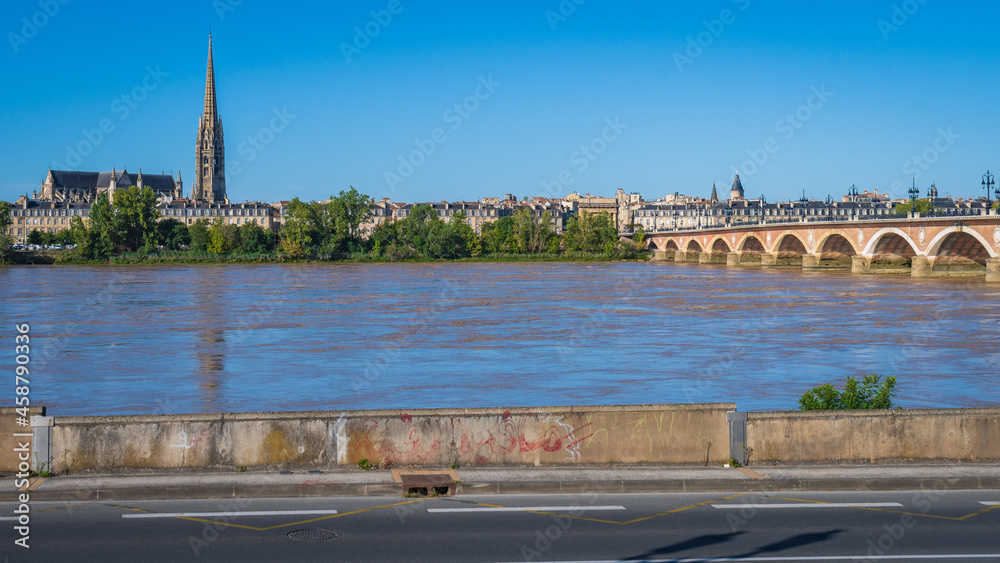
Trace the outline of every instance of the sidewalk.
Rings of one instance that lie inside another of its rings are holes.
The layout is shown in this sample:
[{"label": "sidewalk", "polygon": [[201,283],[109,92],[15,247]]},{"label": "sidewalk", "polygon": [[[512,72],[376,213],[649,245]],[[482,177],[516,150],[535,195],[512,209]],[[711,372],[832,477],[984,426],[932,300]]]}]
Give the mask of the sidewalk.
[{"label": "sidewalk", "polygon": [[[922,489],[1000,489],[1000,465],[971,464],[963,465],[819,466],[727,468],[717,467],[640,467],[458,468],[457,494],[511,494],[700,492],[917,490]],[[366,471],[336,469],[319,472],[253,472],[173,473],[130,475],[73,475],[32,479],[31,501],[76,501],[267,497],[276,498],[342,496],[399,496],[404,492],[402,484],[395,482],[389,470]],[[0,482],[0,502],[16,501],[17,495],[12,477],[4,477]]]}]

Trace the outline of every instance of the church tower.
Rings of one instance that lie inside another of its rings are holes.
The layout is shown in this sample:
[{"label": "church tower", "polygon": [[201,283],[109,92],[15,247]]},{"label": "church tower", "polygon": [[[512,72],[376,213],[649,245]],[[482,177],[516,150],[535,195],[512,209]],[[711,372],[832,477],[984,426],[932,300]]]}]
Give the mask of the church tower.
[{"label": "church tower", "polygon": [[744,190],[737,171],[733,185],[730,192],[730,199],[735,201],[744,199]]},{"label": "church tower", "polygon": [[222,123],[218,113],[213,64],[212,41],[210,34],[209,43],[204,110],[199,124],[196,153],[196,176],[192,193],[192,200],[214,203],[223,203],[227,201],[225,178],[225,154]]}]

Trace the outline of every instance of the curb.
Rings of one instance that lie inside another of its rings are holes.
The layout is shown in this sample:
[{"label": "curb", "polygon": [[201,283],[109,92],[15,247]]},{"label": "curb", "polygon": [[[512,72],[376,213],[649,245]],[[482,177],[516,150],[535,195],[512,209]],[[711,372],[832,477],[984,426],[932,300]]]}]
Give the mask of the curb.
[{"label": "curb", "polygon": [[[457,484],[457,494],[621,494],[644,493],[741,492],[812,491],[971,490],[1000,490],[1000,477],[967,477],[961,478],[811,479],[760,479],[750,480],[722,479],[644,481],[639,480],[581,481],[506,481]],[[30,493],[32,501],[53,501],[57,502],[203,499],[400,496],[404,493],[400,484],[390,482],[369,484],[249,485],[224,486],[107,488],[72,490],[37,490]],[[16,502],[19,492],[0,492],[0,502]]]}]

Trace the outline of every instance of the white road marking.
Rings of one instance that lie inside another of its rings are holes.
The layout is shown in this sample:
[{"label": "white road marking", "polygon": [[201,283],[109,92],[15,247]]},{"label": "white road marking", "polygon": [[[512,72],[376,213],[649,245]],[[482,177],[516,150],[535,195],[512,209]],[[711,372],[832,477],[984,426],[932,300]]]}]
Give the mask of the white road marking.
[{"label": "white road marking", "polygon": [[624,506],[615,505],[613,506],[539,506],[517,507],[497,507],[453,508],[428,508],[427,513],[456,513],[519,512],[523,511],[546,512],[599,511],[626,510]]},{"label": "white road marking", "polygon": [[982,501],[979,503],[988,506],[1000,506],[1000,502],[994,501]]},{"label": "white road marking", "polygon": [[0,521],[14,521],[18,520],[18,517],[14,516],[15,517],[0,517]]},{"label": "white road marking", "polygon": [[[770,562],[793,561],[858,561],[871,560],[875,561],[884,560],[924,560],[947,559],[983,559],[1000,558],[1000,554],[942,554],[940,555],[875,555],[831,556],[767,557],[704,558],[692,559],[648,559],[636,563],[703,563],[726,562]],[[592,560],[588,561],[568,561],[563,563],[622,563],[618,561],[603,561]]]},{"label": "white road marking", "polygon": [[145,513],[123,514],[122,519],[129,519],[168,518],[182,517],[195,518],[228,517],[265,516],[331,515],[337,514],[337,510],[290,510],[282,511],[251,511],[229,512],[195,512],[173,513]]},{"label": "white road marking", "polygon": [[718,509],[740,509],[744,508],[763,509],[806,508],[873,508],[896,507],[902,507],[902,504],[894,502],[887,502],[885,503],[779,503],[757,504],[712,504],[711,506]]}]

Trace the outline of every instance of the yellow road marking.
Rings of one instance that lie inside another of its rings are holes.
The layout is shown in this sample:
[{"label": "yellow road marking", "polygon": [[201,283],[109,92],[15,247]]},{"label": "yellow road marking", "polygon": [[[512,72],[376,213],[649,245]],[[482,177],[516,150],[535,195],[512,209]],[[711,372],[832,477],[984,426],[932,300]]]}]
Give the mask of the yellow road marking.
[{"label": "yellow road marking", "polygon": [[741,493],[707,501],[680,508],[675,509],[650,516],[639,518],[629,521],[623,522],[623,524],[631,524],[663,516],[688,510],[694,508],[722,501],[746,496],[746,493]]},{"label": "yellow road marking", "polygon": [[[880,508],[870,507],[855,507],[860,510],[864,510],[904,515],[954,521],[962,521],[996,509],[1000,508],[1000,504],[999,506],[988,507],[960,517],[951,517],[922,513],[918,513]],[[820,504],[829,504],[829,502],[782,497],[763,497],[779,500],[784,500],[807,503]]]},{"label": "yellow road marking", "polygon": [[[400,506],[417,502],[421,502],[428,499],[415,499],[392,504],[376,506],[349,512],[342,513],[301,521],[276,525],[268,527],[260,527],[222,522],[199,518],[178,516],[173,517],[177,519],[216,525],[220,526],[246,529],[256,531],[268,531],[281,528],[300,525],[347,516],[359,514],[385,508]],[[155,513],[155,512],[142,509],[123,506],[119,506],[119,508],[146,513]]]},{"label": "yellow road marking", "polygon": [[[619,525],[627,525],[652,519],[675,513],[684,511],[717,502],[745,496],[746,493],[741,493],[678,508],[652,515],[638,518],[626,521],[619,521],[564,514],[553,512],[525,510],[521,512],[534,514],[556,516],[574,519],[577,520]],[[503,505],[499,505],[483,503],[470,503],[476,505],[493,508],[509,508]]]},{"label": "yellow road marking", "polygon": [[[429,498],[423,498],[372,507],[305,520],[266,527],[258,527],[191,517],[174,517],[177,519],[256,531],[267,531],[306,524],[348,516],[430,500]],[[752,493],[739,493],[677,508],[651,515],[624,521],[618,521],[542,511],[523,510],[527,513],[563,517],[577,520],[616,525],[629,525],[650,520],[719,502],[747,496]],[[861,510],[865,510],[954,521],[963,521],[993,510],[1000,509],[1000,505],[985,508],[960,517],[952,517],[868,507],[856,507]],[[795,498],[760,495],[761,498],[816,504],[830,504],[829,502]],[[504,505],[475,502],[470,504],[492,508],[511,508]],[[115,506],[118,508],[146,513],[155,513],[153,511],[124,506]],[[85,506],[82,504],[63,507],[50,508],[43,511],[69,508],[73,506]]]},{"label": "yellow road marking", "polygon": [[92,502],[83,503],[42,509],[34,510],[27,513],[31,515],[51,511],[58,510],[62,510],[85,506],[89,505],[96,504]]}]

